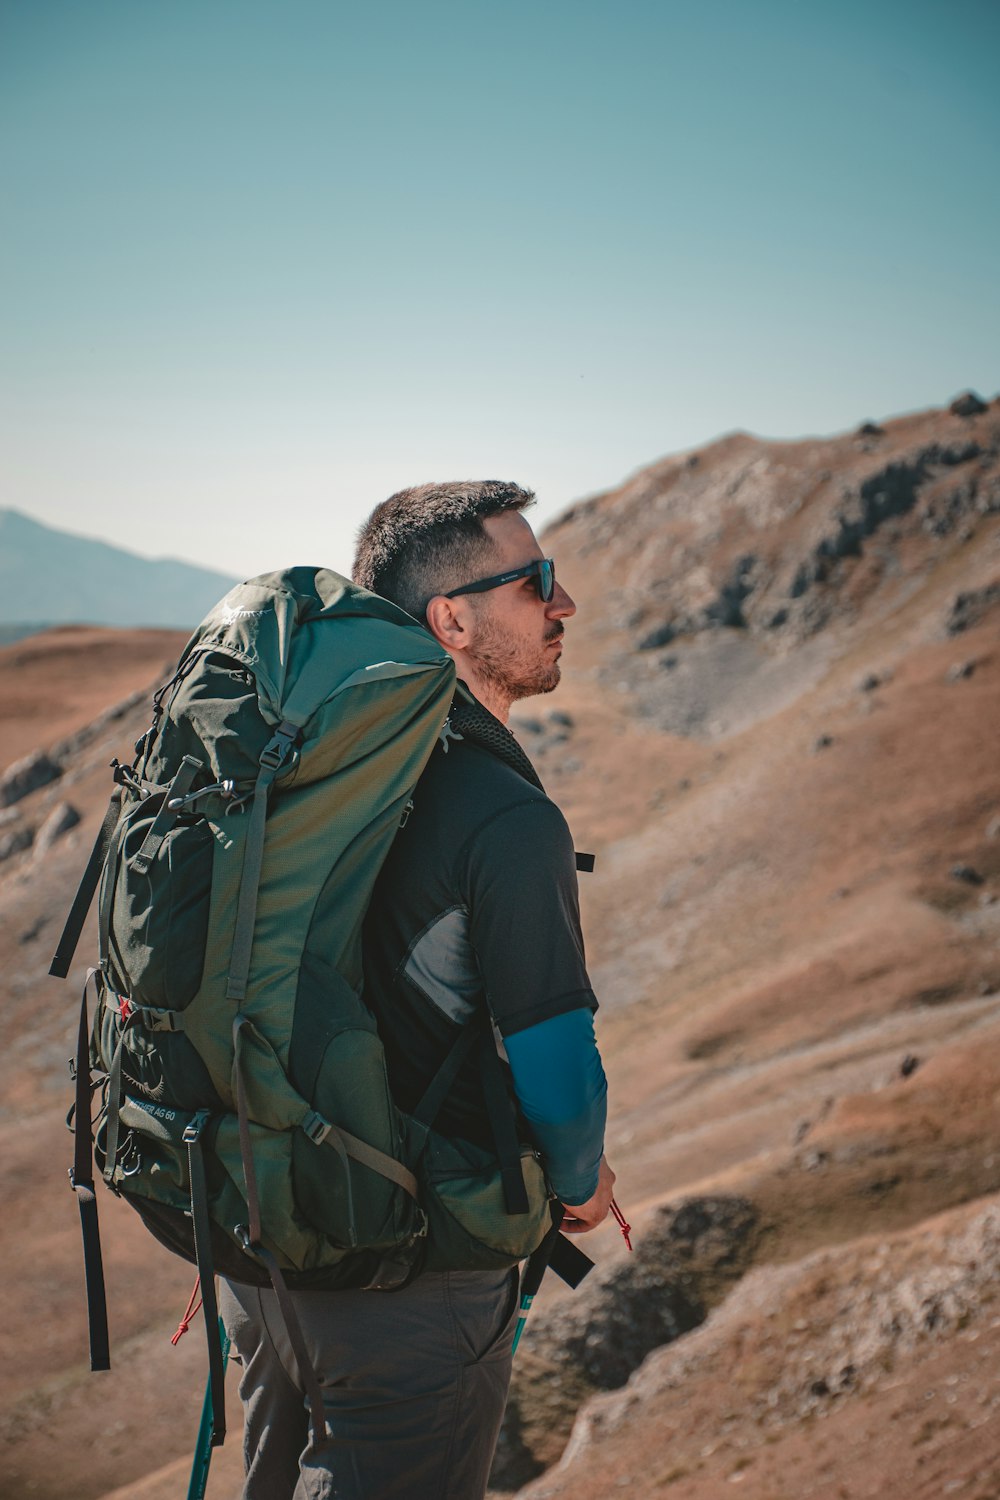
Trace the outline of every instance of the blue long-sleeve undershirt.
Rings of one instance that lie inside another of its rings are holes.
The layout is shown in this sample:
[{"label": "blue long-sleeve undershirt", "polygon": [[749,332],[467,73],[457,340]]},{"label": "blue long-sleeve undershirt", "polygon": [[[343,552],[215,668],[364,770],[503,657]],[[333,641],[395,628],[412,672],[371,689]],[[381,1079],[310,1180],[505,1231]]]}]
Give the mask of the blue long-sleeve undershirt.
[{"label": "blue long-sleeve undershirt", "polygon": [[594,1033],[592,1009],[583,1006],[504,1037],[504,1043],[519,1104],[534,1133],[551,1185],[561,1201],[578,1206],[588,1200],[596,1190],[606,1122],[606,1081]]}]

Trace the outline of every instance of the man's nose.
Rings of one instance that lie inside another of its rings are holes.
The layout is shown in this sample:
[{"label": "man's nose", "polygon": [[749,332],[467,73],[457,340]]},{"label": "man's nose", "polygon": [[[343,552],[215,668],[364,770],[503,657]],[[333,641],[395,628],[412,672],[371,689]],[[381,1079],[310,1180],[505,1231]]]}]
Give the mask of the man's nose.
[{"label": "man's nose", "polygon": [[570,617],[576,613],[576,603],[557,580],[555,586],[553,597],[546,606],[545,613],[548,618],[557,619]]}]

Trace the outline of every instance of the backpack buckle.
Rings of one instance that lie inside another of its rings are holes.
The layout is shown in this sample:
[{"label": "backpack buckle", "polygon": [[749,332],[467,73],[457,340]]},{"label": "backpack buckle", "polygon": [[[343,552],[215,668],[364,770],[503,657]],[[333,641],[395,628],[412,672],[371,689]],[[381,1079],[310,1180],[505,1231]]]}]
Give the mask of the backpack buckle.
[{"label": "backpack buckle", "polygon": [[317,1145],[322,1145],[334,1127],[316,1111],[310,1111],[301,1122],[300,1127],[310,1140]]},{"label": "backpack buckle", "polygon": [[295,753],[295,746],[301,732],[299,728],[287,721],[283,721],[276,730],[273,736],[261,753],[259,759],[261,766],[273,771],[279,770]]},{"label": "backpack buckle", "polygon": [[182,1135],[182,1143],[192,1145],[197,1143],[204,1128],[210,1117],[210,1111],[203,1109],[196,1113],[193,1118],[185,1128]]}]

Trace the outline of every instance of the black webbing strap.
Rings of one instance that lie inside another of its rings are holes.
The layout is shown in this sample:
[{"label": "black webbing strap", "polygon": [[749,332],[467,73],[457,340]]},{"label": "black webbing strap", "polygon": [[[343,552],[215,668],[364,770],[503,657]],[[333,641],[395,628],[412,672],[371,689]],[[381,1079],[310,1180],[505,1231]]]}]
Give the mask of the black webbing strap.
[{"label": "black webbing strap", "polygon": [[575,1289],[593,1268],[594,1262],[571,1240],[566,1235],[559,1233],[555,1238],[549,1253],[548,1265],[571,1289]]},{"label": "black webbing strap", "polygon": [[145,875],[156,856],[165,838],[176,822],[180,809],[176,804],[186,795],[197,773],[203,769],[202,763],[193,757],[185,754],[147,832],[141,847],[130,860],[131,867],[139,873]]},{"label": "black webbing strap", "polygon": [[91,1370],[110,1370],[110,1361],[106,1298],[93,1169],[93,1148],[91,1132],[91,1093],[90,1046],[87,990],[96,970],[90,969],[82,993],[76,1065],[74,1121],[74,1161],[69,1176],[80,1207],[88,1314]]},{"label": "black webbing strap", "polygon": [[120,1031],[108,1075],[107,1110],[107,1124],[105,1140],[105,1162],[103,1174],[106,1182],[113,1183],[114,1173],[117,1162],[120,1132],[120,1111],[123,1099],[122,1071],[125,1036],[137,1018],[133,1012],[125,1020]]},{"label": "black webbing strap", "polygon": [[576,1288],[593,1268],[594,1262],[565,1235],[560,1232],[565,1210],[561,1203],[553,1201],[550,1206],[553,1222],[551,1228],[526,1263],[521,1279],[520,1292],[523,1306],[525,1297],[530,1301],[538,1291],[546,1270],[551,1268],[572,1290]]},{"label": "black webbing strap", "polygon": [[481,1032],[480,1058],[484,1101],[489,1119],[500,1170],[506,1211],[509,1215],[529,1213],[529,1203],[522,1170],[520,1142],[518,1138],[515,1110],[510,1097],[491,1027],[489,1026]]},{"label": "black webbing strap", "polygon": [[123,791],[119,786],[112,795],[103,821],[68,916],[48,973],[54,977],[66,978],[76,950],[85,920],[97,888],[114,830],[119,820]]},{"label": "black webbing strap", "polygon": [[526,1262],[521,1276],[520,1293],[522,1305],[525,1298],[530,1299],[536,1295],[549,1265],[552,1252],[559,1233],[564,1213],[563,1205],[554,1200],[550,1205],[552,1217],[552,1225],[537,1248],[533,1252]]},{"label": "black webbing strap", "polygon": [[461,1068],[471,1052],[476,1039],[478,1028],[474,1020],[464,1026],[412,1113],[412,1118],[423,1126],[431,1127]]},{"label": "black webbing strap", "polygon": [[208,1210],[207,1187],[201,1140],[201,1135],[210,1117],[209,1110],[200,1110],[185,1129],[182,1138],[188,1149],[193,1237],[207,1338],[212,1429],[210,1442],[212,1447],[221,1446],[225,1440],[226,1428],[224,1383],[225,1369],[220,1336],[211,1240],[211,1223]]},{"label": "black webbing strap", "polygon": [[300,1381],[306,1391],[312,1437],[311,1450],[319,1450],[328,1439],[321,1385],[307,1351],[300,1323],[276,1258],[263,1246],[259,1195],[253,1156],[239,1034],[248,1017],[238,1014],[233,1022],[235,1086],[241,1154],[245,1183],[249,1224],[237,1227],[244,1249],[267,1269],[298,1369]]},{"label": "black webbing strap", "polygon": [[575,851],[575,862],[577,872],[581,872],[590,873],[594,871],[597,857],[593,854],[580,851]]},{"label": "black webbing strap", "polygon": [[260,771],[256,780],[249,814],[226,995],[227,999],[240,1001],[245,998],[251,958],[259,885],[262,867],[268,796],[273,781],[284,765],[300,736],[300,728],[284,720],[260,755]]}]

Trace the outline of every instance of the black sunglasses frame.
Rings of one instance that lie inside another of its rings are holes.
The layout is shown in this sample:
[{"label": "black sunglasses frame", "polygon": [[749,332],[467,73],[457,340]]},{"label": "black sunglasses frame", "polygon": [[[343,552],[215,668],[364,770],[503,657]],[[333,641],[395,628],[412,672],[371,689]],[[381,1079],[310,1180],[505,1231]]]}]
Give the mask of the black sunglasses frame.
[{"label": "black sunglasses frame", "polygon": [[548,603],[554,598],[555,582],[555,566],[552,557],[535,560],[520,568],[473,582],[443,594],[447,598],[453,598],[465,594],[489,591],[521,578],[533,577],[541,602]]}]

